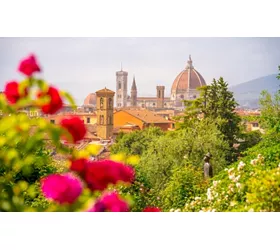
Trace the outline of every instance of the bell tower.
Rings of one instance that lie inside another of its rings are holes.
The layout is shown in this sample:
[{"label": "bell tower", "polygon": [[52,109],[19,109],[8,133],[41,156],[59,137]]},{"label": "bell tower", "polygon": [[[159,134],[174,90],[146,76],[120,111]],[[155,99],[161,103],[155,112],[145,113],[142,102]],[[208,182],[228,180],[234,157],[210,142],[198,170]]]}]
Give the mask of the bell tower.
[{"label": "bell tower", "polygon": [[128,72],[122,70],[122,64],[121,66],[121,70],[116,72],[116,106],[117,108],[126,107],[127,105],[127,80]]},{"label": "bell tower", "polygon": [[156,87],[157,89],[157,108],[164,108],[164,93],[165,87],[163,86],[158,86]]},{"label": "bell tower", "polygon": [[114,104],[114,98],[115,92],[114,92],[110,90],[105,87],[104,89],[97,91],[96,92],[96,98],[97,118],[97,136],[103,139],[109,139],[113,134],[113,124]]}]

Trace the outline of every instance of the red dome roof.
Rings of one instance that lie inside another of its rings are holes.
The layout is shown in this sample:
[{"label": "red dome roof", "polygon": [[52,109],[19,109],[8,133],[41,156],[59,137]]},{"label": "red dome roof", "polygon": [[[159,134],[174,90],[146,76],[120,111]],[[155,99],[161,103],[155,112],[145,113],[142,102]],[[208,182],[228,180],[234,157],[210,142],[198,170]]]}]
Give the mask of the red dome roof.
[{"label": "red dome roof", "polygon": [[89,94],[87,97],[86,97],[84,101],[84,105],[96,105],[96,94],[94,93]]},{"label": "red dome roof", "polygon": [[189,59],[188,64],[185,70],[182,71],[175,79],[172,86],[171,91],[172,93],[176,92],[185,92],[189,89],[197,89],[198,87],[205,86],[206,84],[204,79],[199,72],[195,70],[192,64],[191,57],[190,60]]}]

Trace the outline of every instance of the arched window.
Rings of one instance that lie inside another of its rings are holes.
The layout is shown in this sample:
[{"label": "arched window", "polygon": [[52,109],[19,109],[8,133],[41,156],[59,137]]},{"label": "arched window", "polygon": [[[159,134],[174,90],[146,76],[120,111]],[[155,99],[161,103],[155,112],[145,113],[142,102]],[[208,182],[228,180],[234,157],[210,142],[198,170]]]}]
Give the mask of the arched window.
[{"label": "arched window", "polygon": [[118,88],[121,89],[121,82],[118,83]]},{"label": "arched window", "polygon": [[109,108],[113,108],[113,103],[112,98],[109,98]]},{"label": "arched window", "polygon": [[103,125],[104,123],[104,116],[102,115],[100,115],[100,124]]},{"label": "arched window", "polygon": [[104,100],[101,96],[100,101],[100,108],[103,109],[104,104]]}]

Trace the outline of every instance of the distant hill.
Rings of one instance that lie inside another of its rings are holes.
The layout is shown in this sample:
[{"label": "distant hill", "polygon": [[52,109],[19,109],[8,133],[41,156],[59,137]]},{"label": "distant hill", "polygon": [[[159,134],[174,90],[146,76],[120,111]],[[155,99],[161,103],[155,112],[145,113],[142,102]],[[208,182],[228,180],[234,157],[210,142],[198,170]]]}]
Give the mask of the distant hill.
[{"label": "distant hill", "polygon": [[252,108],[258,108],[259,106],[259,100],[260,94],[263,90],[267,90],[269,93],[273,94],[277,92],[280,88],[280,80],[276,79],[277,74],[272,74],[274,75],[270,75],[259,78],[243,83],[229,87],[230,91],[234,92],[234,97],[241,107]]}]

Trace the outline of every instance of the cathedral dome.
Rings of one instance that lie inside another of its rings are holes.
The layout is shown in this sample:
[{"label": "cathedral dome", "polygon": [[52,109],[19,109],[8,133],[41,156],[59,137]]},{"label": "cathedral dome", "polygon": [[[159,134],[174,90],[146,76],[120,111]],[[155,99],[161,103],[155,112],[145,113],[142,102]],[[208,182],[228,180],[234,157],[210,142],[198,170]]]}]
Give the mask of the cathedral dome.
[{"label": "cathedral dome", "polygon": [[95,93],[91,93],[85,98],[84,103],[84,105],[91,105],[96,106],[96,95]]},{"label": "cathedral dome", "polygon": [[171,92],[174,95],[182,93],[183,94],[191,90],[195,90],[199,87],[207,85],[206,84],[204,79],[199,72],[195,70],[192,64],[191,56],[190,55],[187,67],[176,77],[172,85]]}]

